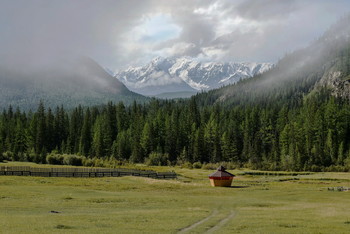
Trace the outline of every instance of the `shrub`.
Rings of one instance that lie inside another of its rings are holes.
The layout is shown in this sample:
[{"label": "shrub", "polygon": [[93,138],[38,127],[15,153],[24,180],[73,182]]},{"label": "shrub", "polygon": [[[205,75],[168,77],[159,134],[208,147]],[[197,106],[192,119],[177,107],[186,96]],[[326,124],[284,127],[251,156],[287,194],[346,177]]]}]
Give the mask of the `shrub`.
[{"label": "shrub", "polygon": [[222,163],[218,163],[223,166],[228,170],[233,170],[237,168],[241,168],[240,167],[239,163],[229,162],[220,162]]},{"label": "shrub", "polygon": [[192,168],[199,169],[202,167],[202,163],[200,162],[194,162],[192,166],[194,167]]},{"label": "shrub", "polygon": [[30,151],[27,155],[27,159],[29,162],[33,162],[36,156],[34,155],[36,155],[33,149],[31,150]]},{"label": "shrub", "polygon": [[35,154],[33,158],[33,162],[39,164],[40,162],[40,155],[36,154]]},{"label": "shrub", "polygon": [[316,165],[312,165],[310,169],[312,172],[321,172],[322,171],[320,166]]},{"label": "shrub", "polygon": [[240,168],[240,164],[239,163],[229,162],[221,162],[217,163],[204,163],[201,167],[202,169],[209,170],[215,170],[220,166],[222,165],[224,167],[228,170],[232,170],[238,168]]},{"label": "shrub", "polygon": [[28,154],[26,153],[20,152],[19,154],[18,152],[19,161],[23,162],[27,162],[28,160]]},{"label": "shrub", "polygon": [[11,158],[12,161],[19,161],[19,154],[15,152],[16,153],[12,153]]},{"label": "shrub", "polygon": [[94,165],[94,164],[93,160],[88,158],[84,158],[83,161],[83,166],[89,167],[93,167]]},{"label": "shrub", "polygon": [[71,155],[64,155],[63,163],[64,165],[81,166],[83,165],[83,158],[84,158],[83,156]]},{"label": "shrub", "polygon": [[64,156],[63,155],[51,153],[52,154],[47,155],[46,160],[46,161],[48,164],[57,165],[63,165]]},{"label": "shrub", "polygon": [[149,156],[149,157],[145,159],[145,164],[149,166],[163,166],[168,165],[169,157],[169,155],[168,154],[164,154],[155,152],[152,152]]},{"label": "shrub", "polygon": [[189,162],[184,162],[181,167],[191,169],[193,169],[193,164]]},{"label": "shrub", "polygon": [[9,151],[7,151],[2,154],[3,156],[3,160],[7,160],[8,161],[12,160],[14,156],[13,152]]},{"label": "shrub", "polygon": [[344,160],[344,164],[345,168],[349,168],[350,170],[350,155]]},{"label": "shrub", "polygon": [[209,170],[214,170],[218,168],[219,166],[219,164],[211,163],[205,163],[202,165],[202,169]]}]

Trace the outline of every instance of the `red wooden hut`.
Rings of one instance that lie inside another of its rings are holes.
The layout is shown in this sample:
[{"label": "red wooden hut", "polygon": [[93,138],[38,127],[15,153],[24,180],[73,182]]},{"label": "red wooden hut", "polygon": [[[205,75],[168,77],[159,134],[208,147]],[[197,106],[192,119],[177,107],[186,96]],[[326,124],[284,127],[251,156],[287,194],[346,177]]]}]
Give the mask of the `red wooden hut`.
[{"label": "red wooden hut", "polygon": [[235,177],[236,176],[226,171],[226,169],[222,166],[220,166],[217,170],[217,171],[209,175],[210,182],[212,186],[217,187],[230,187],[232,182],[233,177]]}]

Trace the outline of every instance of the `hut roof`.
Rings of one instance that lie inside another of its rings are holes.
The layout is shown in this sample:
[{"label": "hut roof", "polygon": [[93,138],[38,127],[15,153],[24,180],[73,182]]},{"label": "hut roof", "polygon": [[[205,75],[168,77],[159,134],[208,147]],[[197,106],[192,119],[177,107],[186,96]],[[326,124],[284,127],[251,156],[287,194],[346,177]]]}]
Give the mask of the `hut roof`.
[{"label": "hut roof", "polygon": [[234,177],[236,176],[226,171],[226,169],[222,166],[220,166],[217,170],[217,171],[209,175],[209,177]]}]

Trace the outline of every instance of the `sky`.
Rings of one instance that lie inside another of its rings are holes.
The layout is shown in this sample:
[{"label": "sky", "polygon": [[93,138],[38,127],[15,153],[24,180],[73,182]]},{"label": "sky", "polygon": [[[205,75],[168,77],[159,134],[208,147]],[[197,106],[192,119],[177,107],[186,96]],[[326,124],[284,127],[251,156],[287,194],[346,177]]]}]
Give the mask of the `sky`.
[{"label": "sky", "polygon": [[38,68],[54,64],[58,61],[83,55],[91,57],[103,66],[115,71],[123,69],[129,66],[144,65],[156,56],[169,57],[187,56],[200,61],[235,62],[276,62],[285,54],[306,46],[319,37],[342,16],[350,11],[350,1],[346,0],[222,0],[215,1],[203,0],[59,0],[0,0],[0,63],[16,68],[28,66]]}]

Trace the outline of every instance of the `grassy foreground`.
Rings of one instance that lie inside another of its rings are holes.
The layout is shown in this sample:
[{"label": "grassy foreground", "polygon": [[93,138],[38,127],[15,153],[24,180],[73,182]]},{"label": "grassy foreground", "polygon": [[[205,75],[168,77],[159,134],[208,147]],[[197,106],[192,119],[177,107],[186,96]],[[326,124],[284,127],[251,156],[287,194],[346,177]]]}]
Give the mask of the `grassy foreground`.
[{"label": "grassy foreground", "polygon": [[310,175],[288,176],[259,176],[243,175],[241,171],[230,171],[237,175],[231,188],[212,188],[207,177],[212,171],[194,169],[170,168],[181,175],[178,180],[158,180],[135,177],[107,178],[49,178],[0,176],[0,233],[178,233],[281,233],[348,233],[350,229],[350,192],[327,191],[329,187],[350,186],[350,173],[317,173]]}]

